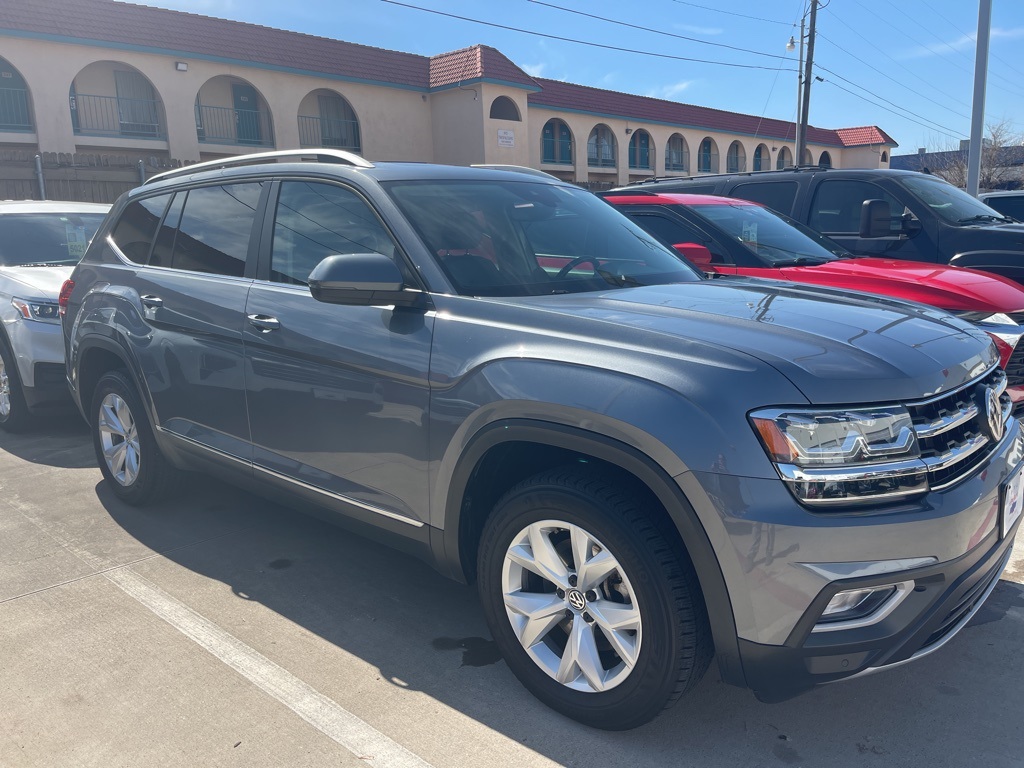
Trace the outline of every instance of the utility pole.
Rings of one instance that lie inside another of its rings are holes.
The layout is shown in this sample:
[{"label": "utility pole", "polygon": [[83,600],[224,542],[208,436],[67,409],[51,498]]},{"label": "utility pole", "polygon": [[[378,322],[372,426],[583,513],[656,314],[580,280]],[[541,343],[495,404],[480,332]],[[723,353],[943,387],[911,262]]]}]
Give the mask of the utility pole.
[{"label": "utility pole", "polygon": [[[797,106],[795,139],[795,144],[798,149],[803,141],[803,130],[801,116],[801,104],[803,97],[803,81],[804,49],[805,31],[806,13],[801,18],[799,45],[798,80]],[[794,157],[794,165],[799,165],[799,160]]]},{"label": "utility pole", "polygon": [[801,106],[799,112],[795,165],[802,165],[807,142],[806,140],[810,99],[810,90],[813,78],[812,73],[818,0],[810,0],[810,16],[808,34],[807,54],[803,76],[803,89]]},{"label": "utility pole", "polygon": [[979,191],[980,174],[984,136],[984,120],[992,4],[991,0],[980,0],[978,28],[976,40],[976,56],[972,121],[968,160],[967,192],[976,197]]}]

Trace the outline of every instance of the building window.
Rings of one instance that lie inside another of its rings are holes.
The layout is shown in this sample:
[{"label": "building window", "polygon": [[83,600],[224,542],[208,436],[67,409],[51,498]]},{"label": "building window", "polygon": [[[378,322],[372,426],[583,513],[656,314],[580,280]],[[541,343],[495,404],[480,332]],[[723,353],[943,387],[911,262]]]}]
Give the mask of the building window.
[{"label": "building window", "polygon": [[0,58],[0,131],[32,131],[34,127],[30,113],[28,88],[20,73],[4,60]]},{"label": "building window", "polygon": [[771,165],[769,148],[763,144],[759,144],[755,150],[753,161],[753,170],[756,171],[769,170]]},{"label": "building window", "polygon": [[547,163],[573,165],[572,148],[572,138],[570,130],[565,122],[554,117],[546,123],[542,131],[542,162]]},{"label": "building window", "polygon": [[704,138],[699,146],[698,155],[698,167],[697,169],[699,173],[717,173],[719,169],[719,158],[717,144],[709,137]]},{"label": "building window", "polygon": [[887,152],[883,150],[881,154],[881,161],[884,162],[888,162],[889,158]]},{"label": "building window", "polygon": [[801,164],[807,166],[813,165],[813,157],[809,149],[805,148],[802,156]]},{"label": "building window", "polygon": [[499,119],[513,121],[521,121],[520,113],[514,101],[506,96],[498,96],[492,103],[490,107],[489,117],[493,119]]},{"label": "building window", "polygon": [[665,167],[665,171],[679,171],[684,173],[688,173],[689,167],[689,149],[684,137],[679,134],[674,134],[669,140],[666,148]]},{"label": "building window", "polygon": [[792,158],[792,152],[788,147],[784,146],[779,150],[775,168],[780,169],[792,166],[793,165]]},{"label": "building window", "polygon": [[739,141],[734,141],[730,146],[727,153],[727,172],[732,173],[742,172],[746,171],[746,159],[745,150]]},{"label": "building window", "polygon": [[589,167],[608,168],[616,168],[615,138],[610,128],[605,125],[597,125],[592,131],[588,139],[588,163]]},{"label": "building window", "polygon": [[819,167],[826,168],[832,168],[832,162],[831,157],[829,152],[823,151],[820,156],[818,163]]},{"label": "building window", "polygon": [[[359,122],[354,111],[348,101],[333,92],[316,93],[316,114],[300,114],[298,118],[300,147],[326,147],[347,150],[358,153],[362,152]],[[314,111],[309,101],[303,100],[310,112]]]},{"label": "building window", "polygon": [[629,168],[634,169],[648,169],[652,168],[650,147],[651,143],[651,138],[649,133],[643,130],[636,130],[632,135],[629,144]]}]

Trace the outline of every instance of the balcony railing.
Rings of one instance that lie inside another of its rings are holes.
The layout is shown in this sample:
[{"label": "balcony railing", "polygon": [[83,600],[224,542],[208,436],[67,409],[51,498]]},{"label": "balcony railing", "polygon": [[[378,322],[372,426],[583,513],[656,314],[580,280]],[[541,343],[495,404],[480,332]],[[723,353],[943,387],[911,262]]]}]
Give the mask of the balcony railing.
[{"label": "balcony railing", "polygon": [[23,132],[29,132],[34,130],[29,113],[27,90],[14,88],[0,88],[0,131]]},{"label": "balcony railing", "polygon": [[162,103],[158,100],[132,99],[110,96],[77,94],[70,97],[70,104],[74,133],[82,135],[127,137],[149,139],[162,139],[166,138],[165,123]]},{"label": "balcony railing", "polygon": [[250,110],[209,106],[197,104],[195,108],[195,115],[198,139],[202,143],[234,144],[239,145],[273,147],[274,141],[272,121],[269,113],[261,110]]},{"label": "balcony railing", "polygon": [[322,147],[349,150],[357,153],[361,152],[360,134],[358,121],[352,120],[338,120],[312,116],[298,115],[298,121],[300,144],[301,148]]}]

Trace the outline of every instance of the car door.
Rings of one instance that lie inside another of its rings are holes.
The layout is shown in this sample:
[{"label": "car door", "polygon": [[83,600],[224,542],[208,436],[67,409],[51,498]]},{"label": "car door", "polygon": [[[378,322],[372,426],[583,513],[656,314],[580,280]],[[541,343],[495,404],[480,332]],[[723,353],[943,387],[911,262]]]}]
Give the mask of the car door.
[{"label": "car door", "polygon": [[[905,203],[875,183],[858,179],[834,178],[827,176],[818,182],[812,193],[807,221],[808,226],[829,237],[854,254],[935,262],[938,256],[935,244]],[[889,236],[875,238],[861,238],[859,234],[862,205],[867,200],[884,200],[889,203],[892,213]]]},{"label": "car door", "polygon": [[259,277],[250,290],[245,311],[244,341],[247,370],[247,399],[257,473],[313,492],[319,502],[339,501],[382,516],[418,525],[427,519],[427,438],[428,372],[434,316],[423,310],[374,306],[346,306],[319,302],[311,296],[305,281],[313,267],[330,254],[380,252],[402,262],[397,246],[367,200],[351,188],[329,182],[297,179],[275,183],[274,217],[267,225],[268,241],[261,255]]},{"label": "car door", "polygon": [[[148,259],[142,256],[145,241],[129,242],[134,235],[126,228],[124,248],[147,267],[138,269],[130,283],[141,301],[144,325],[133,340],[140,367],[151,399],[157,428],[187,442],[247,462],[252,454],[244,396],[242,333],[246,296],[252,281],[245,273],[250,249],[256,247],[253,236],[263,188],[260,181],[200,187],[176,193],[163,213]],[[117,243],[120,227],[128,221],[128,210],[112,236]]]}]

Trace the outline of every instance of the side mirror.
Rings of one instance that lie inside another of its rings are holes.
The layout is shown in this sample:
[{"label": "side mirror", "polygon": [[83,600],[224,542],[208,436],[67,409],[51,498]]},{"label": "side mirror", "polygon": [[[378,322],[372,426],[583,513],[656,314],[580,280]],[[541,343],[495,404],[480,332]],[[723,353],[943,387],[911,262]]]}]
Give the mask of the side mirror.
[{"label": "side mirror", "polygon": [[316,300],[327,303],[362,306],[412,306],[423,299],[422,291],[406,289],[401,272],[392,259],[379,253],[361,253],[332,255],[325,258],[313,269],[307,280],[310,292]]},{"label": "side mirror", "polygon": [[672,245],[676,251],[685,257],[692,263],[699,268],[706,271],[712,271],[712,261],[713,257],[709,249],[705,245],[694,243],[682,243]]},{"label": "side mirror", "polygon": [[892,212],[890,204],[884,200],[873,199],[862,202],[860,222],[859,237],[864,238],[874,238],[890,236],[892,234],[891,223]]}]

